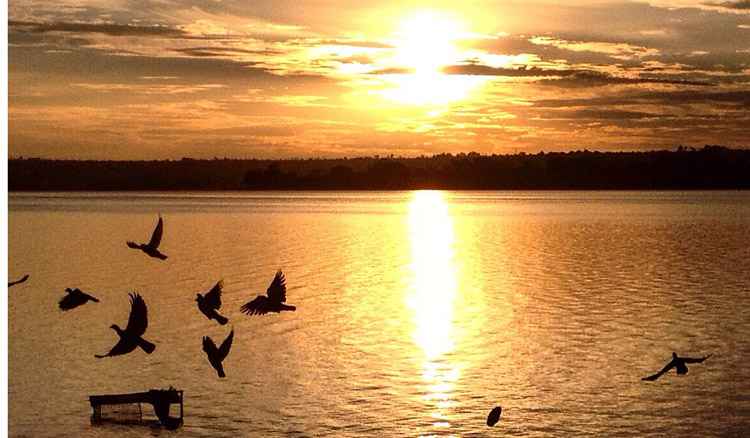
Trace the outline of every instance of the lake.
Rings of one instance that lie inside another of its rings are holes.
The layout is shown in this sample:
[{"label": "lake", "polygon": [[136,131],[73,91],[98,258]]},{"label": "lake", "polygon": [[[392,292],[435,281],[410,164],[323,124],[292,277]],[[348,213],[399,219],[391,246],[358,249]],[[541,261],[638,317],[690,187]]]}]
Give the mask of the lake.
[{"label": "lake", "polygon": [[[750,192],[416,192],[47,193],[9,194],[9,275],[12,280],[31,273],[29,281],[9,289],[9,431],[15,437],[260,436],[748,436],[750,427]],[[176,432],[120,425],[91,426],[88,395],[140,391],[171,386],[185,390],[185,425]],[[144,337],[158,346],[151,356],[139,349],[125,356],[100,359],[118,340],[110,324],[126,325],[131,291],[141,293],[149,308],[149,326]],[[249,317],[239,312],[241,305],[265,291],[278,268],[286,274],[289,301],[298,311]],[[207,319],[196,308],[195,293],[204,293],[223,278],[222,313],[231,320],[225,327]],[[201,348],[203,335],[220,343],[234,327],[234,346],[223,364],[228,378],[218,379]],[[682,377],[671,372],[655,382],[640,381],[670,361],[672,351],[688,356],[714,355]],[[126,247],[126,240],[148,241],[160,213],[165,221],[161,250],[170,257],[163,262]],[[56,306],[66,287],[78,287],[101,299],[64,313]],[[501,421],[492,430],[484,424],[488,413],[496,404],[504,407]]]}]

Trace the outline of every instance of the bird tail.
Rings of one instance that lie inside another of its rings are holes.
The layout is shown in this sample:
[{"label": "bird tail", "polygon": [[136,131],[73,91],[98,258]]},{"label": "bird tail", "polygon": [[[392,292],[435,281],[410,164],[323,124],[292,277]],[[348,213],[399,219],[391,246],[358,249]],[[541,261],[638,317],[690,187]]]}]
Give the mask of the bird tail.
[{"label": "bird tail", "polygon": [[155,256],[158,258],[162,260],[165,260],[169,257],[161,253],[159,253]]},{"label": "bird tail", "polygon": [[218,364],[217,371],[218,377],[223,378],[227,377],[226,376],[222,364]]},{"label": "bird tail", "polygon": [[144,350],[147,354],[150,354],[155,350],[156,346],[152,343],[141,338],[139,338],[138,341],[138,346]]},{"label": "bird tail", "polygon": [[98,299],[94,297],[90,297],[90,300],[97,303],[99,302],[99,299]]},{"label": "bird tail", "polygon": [[216,313],[215,316],[216,321],[220,324],[222,325],[226,325],[228,322],[228,318],[225,317]]},{"label": "bird tail", "polygon": [[94,357],[97,358],[104,358],[108,356],[109,355],[101,355],[95,354]]},{"label": "bird tail", "polygon": [[295,311],[296,311],[296,306],[290,305],[282,305],[282,310]]}]

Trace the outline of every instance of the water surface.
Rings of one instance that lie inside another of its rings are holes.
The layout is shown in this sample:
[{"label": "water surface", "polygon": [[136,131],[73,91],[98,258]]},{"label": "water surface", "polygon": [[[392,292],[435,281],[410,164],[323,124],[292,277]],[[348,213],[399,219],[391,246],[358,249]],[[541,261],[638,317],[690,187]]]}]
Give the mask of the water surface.
[{"label": "water surface", "polygon": [[[750,192],[266,192],[262,193],[137,193],[11,194],[9,198],[9,272],[12,279],[30,272],[30,280],[9,290],[9,427],[11,436],[69,436],[102,437],[169,435],[192,437],[237,436],[743,436],[750,428],[750,370],[746,365],[750,347]],[[177,432],[119,426],[91,427],[87,395],[147,390],[171,385],[185,390],[185,426]],[[129,291],[141,292],[149,307],[150,324],[145,337],[157,345],[156,351],[98,360],[92,355],[107,352],[117,339],[109,324],[126,324]],[[297,312],[246,318],[238,307],[266,289],[278,267],[287,274],[289,302],[297,306]],[[218,279],[225,279],[222,311],[231,321],[223,328],[199,314],[194,293],[207,291]],[[200,348],[203,335],[221,342],[233,326],[236,333],[232,351],[224,364],[228,378],[219,380]],[[715,354],[682,378],[670,374],[651,384],[639,380],[665,365],[673,351],[686,355]],[[170,258],[164,263],[125,246],[125,240],[147,241],[160,212],[166,221],[162,249]],[[65,287],[80,287],[101,299],[64,314],[56,308]],[[492,430],[484,426],[486,415],[497,403],[503,406],[503,420]]]}]

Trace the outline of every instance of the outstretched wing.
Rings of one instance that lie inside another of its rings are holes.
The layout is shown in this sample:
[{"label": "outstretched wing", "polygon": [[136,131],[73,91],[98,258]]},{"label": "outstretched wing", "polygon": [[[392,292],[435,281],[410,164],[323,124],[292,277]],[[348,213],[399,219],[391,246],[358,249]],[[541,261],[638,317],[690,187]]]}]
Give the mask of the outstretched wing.
[{"label": "outstretched wing", "polygon": [[259,314],[260,315],[268,313],[268,298],[264,296],[259,295],[253,300],[248,302],[241,307],[241,312],[251,315]]},{"label": "outstretched wing", "polygon": [[688,357],[683,358],[684,362],[687,363],[701,363],[713,355],[711,354],[701,358],[686,358]]},{"label": "outstretched wing", "polygon": [[29,277],[28,273],[21,278],[21,279],[14,281],[12,281],[8,283],[8,287],[14,286],[15,285],[20,284],[26,281]]},{"label": "outstretched wing", "polygon": [[97,298],[89,294],[81,292],[81,296],[84,300],[88,300],[99,303],[98,302],[100,301]]},{"label": "outstretched wing", "polygon": [[205,294],[204,299],[206,303],[210,308],[217,309],[221,308],[222,303],[221,301],[221,297],[223,285],[223,280],[219,280],[209,292]]},{"label": "outstretched wing", "polygon": [[226,358],[229,353],[232,344],[233,338],[234,333],[232,328],[232,330],[228,336],[223,342],[219,348],[218,353],[218,358],[221,362]]},{"label": "outstretched wing", "polygon": [[18,284],[19,282],[19,284],[24,282],[29,279],[29,274],[27,274],[22,277],[22,278],[17,281]]},{"label": "outstretched wing", "polygon": [[279,270],[276,274],[272,282],[267,290],[267,295],[269,299],[273,302],[282,303],[286,301],[286,284],[284,274]]},{"label": "outstretched wing", "polygon": [[217,354],[218,350],[215,344],[210,337],[204,335],[203,340],[203,348],[204,352],[206,352],[209,357],[213,357]]},{"label": "outstretched wing", "polygon": [[155,229],[154,230],[150,240],[148,244],[149,247],[156,249],[159,245],[162,238],[163,230],[163,221],[160,215],[159,219]]},{"label": "outstretched wing", "polygon": [[128,322],[125,331],[134,336],[141,336],[144,334],[148,324],[147,319],[147,307],[142,297],[136,293],[130,294],[131,306],[131,310]]},{"label": "outstretched wing", "polygon": [[135,349],[136,344],[130,342],[125,340],[124,338],[120,338],[118,342],[109,352],[104,355],[95,355],[95,357],[100,358],[121,355],[129,353]]},{"label": "outstretched wing", "polygon": [[675,362],[676,361],[672,360],[661,370],[657,373],[647,377],[642,378],[642,380],[650,381],[654,381],[656,380],[675,366]]}]

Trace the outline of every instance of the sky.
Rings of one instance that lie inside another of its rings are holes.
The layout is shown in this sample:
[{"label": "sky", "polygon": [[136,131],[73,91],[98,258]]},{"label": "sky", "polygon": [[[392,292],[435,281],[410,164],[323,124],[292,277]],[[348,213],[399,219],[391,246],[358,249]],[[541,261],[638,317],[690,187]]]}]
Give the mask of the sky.
[{"label": "sky", "polygon": [[10,156],[91,159],[173,159],[185,157],[294,158],[381,155],[413,156],[476,151],[483,154],[575,150],[644,150],[713,144],[750,148],[750,0],[697,0],[612,1],[604,0],[539,1],[231,0],[10,0],[8,6],[8,147]]}]

